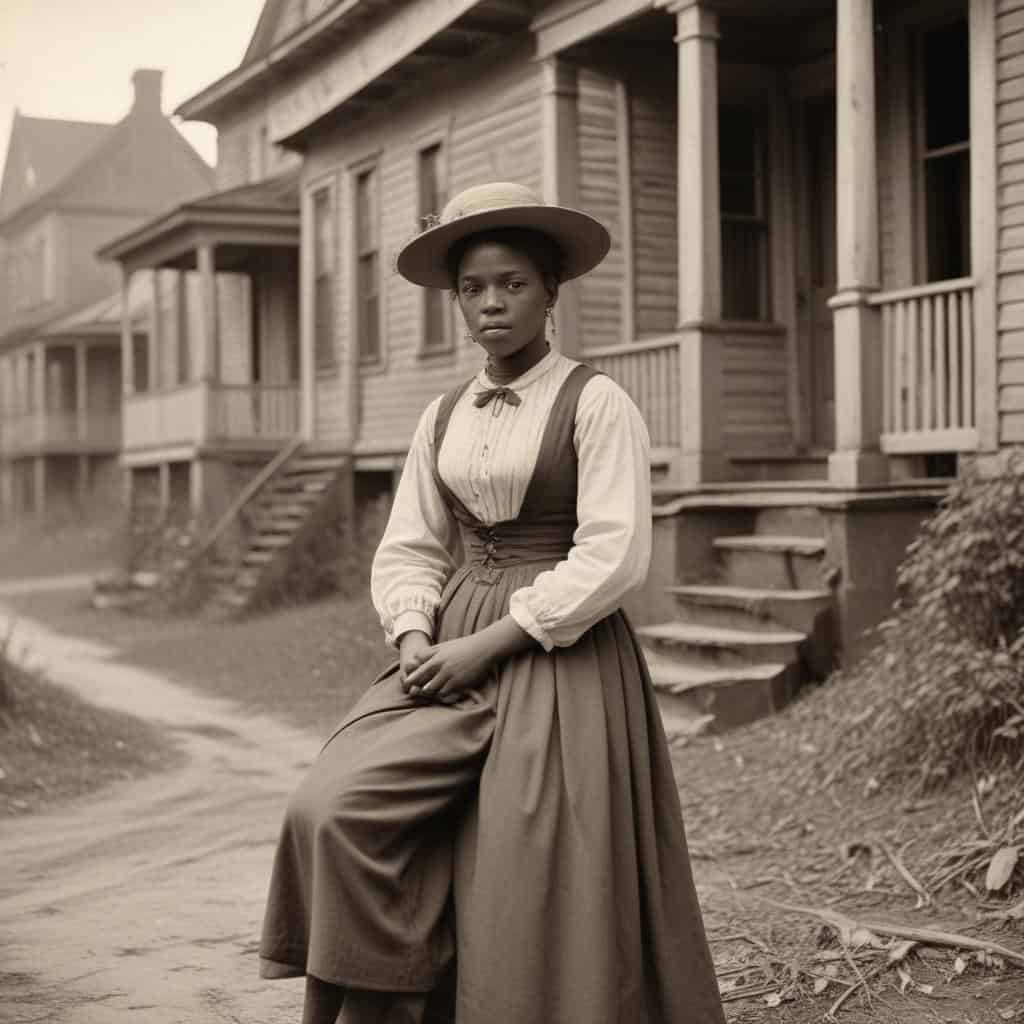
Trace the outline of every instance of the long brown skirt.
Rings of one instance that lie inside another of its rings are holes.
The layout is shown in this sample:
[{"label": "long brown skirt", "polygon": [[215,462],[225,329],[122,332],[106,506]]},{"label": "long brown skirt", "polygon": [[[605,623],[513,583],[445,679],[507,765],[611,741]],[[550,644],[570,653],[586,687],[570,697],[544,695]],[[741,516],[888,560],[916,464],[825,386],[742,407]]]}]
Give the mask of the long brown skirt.
[{"label": "long brown skirt", "polygon": [[[457,964],[457,1024],[720,1024],[724,1020],[691,872],[675,781],[646,666],[626,617],[617,611],[593,627],[571,647],[521,653],[452,707],[406,696],[398,684],[397,666],[379,678],[340,725],[289,804],[274,867],[261,947],[265,976],[308,973],[342,987],[430,993],[454,956]],[[510,595],[552,564],[529,563],[486,575],[466,566],[449,582],[438,623],[441,640],[473,633],[506,614]]]}]

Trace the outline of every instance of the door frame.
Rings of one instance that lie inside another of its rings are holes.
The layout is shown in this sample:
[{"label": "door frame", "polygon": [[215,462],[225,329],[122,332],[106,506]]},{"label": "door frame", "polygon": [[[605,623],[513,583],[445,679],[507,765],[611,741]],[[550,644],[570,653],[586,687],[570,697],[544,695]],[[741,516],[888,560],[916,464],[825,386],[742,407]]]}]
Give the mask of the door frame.
[{"label": "door frame", "polygon": [[809,246],[810,228],[809,224],[806,107],[811,102],[835,96],[836,86],[835,53],[830,53],[809,63],[791,67],[786,74],[786,93],[791,109],[794,195],[793,212],[793,300],[795,312],[793,327],[794,372],[795,376],[794,389],[796,397],[793,410],[794,445],[799,452],[810,454],[826,453],[832,449],[815,442],[813,434],[815,413],[814,361],[812,357],[813,329],[808,321],[813,318]]}]

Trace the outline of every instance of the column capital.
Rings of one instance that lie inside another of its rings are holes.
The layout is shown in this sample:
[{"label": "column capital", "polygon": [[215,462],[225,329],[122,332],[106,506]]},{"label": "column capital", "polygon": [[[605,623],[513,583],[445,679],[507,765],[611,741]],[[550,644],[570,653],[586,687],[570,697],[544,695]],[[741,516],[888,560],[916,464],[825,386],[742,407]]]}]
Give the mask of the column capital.
[{"label": "column capital", "polygon": [[717,42],[720,38],[718,13],[699,0],[656,0],[656,7],[676,16],[677,22],[677,32],[674,38],[677,45],[694,40],[703,40]]},{"label": "column capital", "polygon": [[578,67],[556,56],[543,59],[541,64],[542,70],[542,86],[541,90],[543,95],[553,95],[574,98],[579,95],[578,74]]}]

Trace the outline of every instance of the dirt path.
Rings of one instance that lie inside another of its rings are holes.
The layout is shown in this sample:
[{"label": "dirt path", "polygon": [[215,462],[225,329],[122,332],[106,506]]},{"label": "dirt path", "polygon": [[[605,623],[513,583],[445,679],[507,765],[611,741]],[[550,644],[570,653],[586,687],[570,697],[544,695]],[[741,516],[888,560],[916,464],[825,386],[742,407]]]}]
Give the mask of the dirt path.
[{"label": "dirt path", "polygon": [[[264,716],[247,717],[234,705],[198,696],[155,675],[110,661],[112,650],[60,636],[37,623],[17,621],[13,650],[88,700],[155,721],[179,737],[187,757],[184,769],[113,787],[57,813],[0,823],[0,1020],[7,1024],[115,1024],[120,1020],[162,1024],[206,1024],[219,1021],[269,1024],[298,1019],[302,988],[296,981],[270,985],[256,978],[256,945],[275,835],[285,800],[319,745],[317,738]],[[0,637],[13,616],[0,606]]]}]

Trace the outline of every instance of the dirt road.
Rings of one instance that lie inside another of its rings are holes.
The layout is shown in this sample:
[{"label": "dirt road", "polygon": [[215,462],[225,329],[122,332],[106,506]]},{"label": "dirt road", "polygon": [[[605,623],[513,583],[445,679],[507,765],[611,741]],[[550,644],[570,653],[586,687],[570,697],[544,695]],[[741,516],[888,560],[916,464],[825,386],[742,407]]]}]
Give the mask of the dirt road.
[{"label": "dirt road", "polygon": [[[301,983],[266,984],[256,977],[256,945],[271,856],[284,801],[318,748],[318,738],[265,717],[248,717],[235,706],[202,697],[151,674],[110,661],[110,650],[55,634],[41,625],[18,620],[13,649],[88,700],[158,722],[179,739],[187,755],[184,769],[111,788],[58,813],[0,823],[0,1020],[6,1024],[116,1024],[119,1020],[159,1024],[278,1024],[299,1019]],[[11,614],[0,607],[0,637]]]}]

